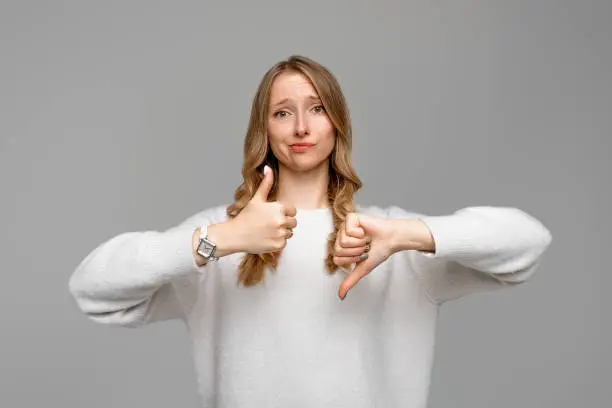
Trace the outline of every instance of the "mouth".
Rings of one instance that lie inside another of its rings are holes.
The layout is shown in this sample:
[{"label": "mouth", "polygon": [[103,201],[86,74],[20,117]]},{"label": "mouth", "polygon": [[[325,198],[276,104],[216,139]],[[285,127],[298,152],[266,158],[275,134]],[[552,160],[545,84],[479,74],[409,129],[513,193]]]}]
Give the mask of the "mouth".
[{"label": "mouth", "polygon": [[298,153],[305,152],[311,149],[314,145],[315,144],[309,143],[297,143],[290,145],[291,150],[294,152]]}]

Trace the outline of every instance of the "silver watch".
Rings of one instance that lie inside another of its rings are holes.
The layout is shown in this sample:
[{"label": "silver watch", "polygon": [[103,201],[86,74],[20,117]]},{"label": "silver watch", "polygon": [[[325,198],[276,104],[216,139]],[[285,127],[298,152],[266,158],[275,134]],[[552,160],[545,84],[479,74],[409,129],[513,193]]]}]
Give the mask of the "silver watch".
[{"label": "silver watch", "polygon": [[216,244],[208,239],[207,228],[208,224],[203,224],[201,227],[198,247],[197,248],[197,253],[204,257],[208,261],[216,261],[220,258],[214,256],[216,248]]}]

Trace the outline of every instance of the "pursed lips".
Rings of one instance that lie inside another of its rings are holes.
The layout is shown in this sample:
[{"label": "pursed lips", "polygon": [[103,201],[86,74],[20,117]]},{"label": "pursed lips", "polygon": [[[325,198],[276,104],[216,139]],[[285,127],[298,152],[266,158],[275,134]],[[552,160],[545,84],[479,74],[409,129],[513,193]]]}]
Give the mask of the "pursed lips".
[{"label": "pursed lips", "polygon": [[315,144],[300,142],[302,143],[297,143],[290,145],[290,149],[295,153],[303,153],[309,151],[314,145]]}]

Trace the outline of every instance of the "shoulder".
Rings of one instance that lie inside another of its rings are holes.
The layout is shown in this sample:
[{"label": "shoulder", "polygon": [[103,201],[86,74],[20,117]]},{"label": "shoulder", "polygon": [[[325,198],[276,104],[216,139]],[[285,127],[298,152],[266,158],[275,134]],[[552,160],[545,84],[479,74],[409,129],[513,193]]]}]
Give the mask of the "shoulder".
[{"label": "shoulder", "polygon": [[414,219],[421,218],[426,215],[395,205],[391,205],[383,206],[374,205],[356,204],[356,208],[358,213],[362,213],[368,215],[385,218],[405,218]]}]

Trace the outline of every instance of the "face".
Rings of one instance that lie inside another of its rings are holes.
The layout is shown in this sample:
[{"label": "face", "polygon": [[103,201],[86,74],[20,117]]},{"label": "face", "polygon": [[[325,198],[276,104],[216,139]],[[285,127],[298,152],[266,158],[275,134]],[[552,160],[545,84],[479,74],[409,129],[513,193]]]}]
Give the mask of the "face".
[{"label": "face", "polygon": [[334,128],[311,82],[303,74],[292,72],[284,72],[275,79],[270,90],[268,121],[268,137],[272,151],[279,161],[279,166],[286,168],[294,172],[306,172],[327,166],[329,156],[333,150],[335,139]]}]

